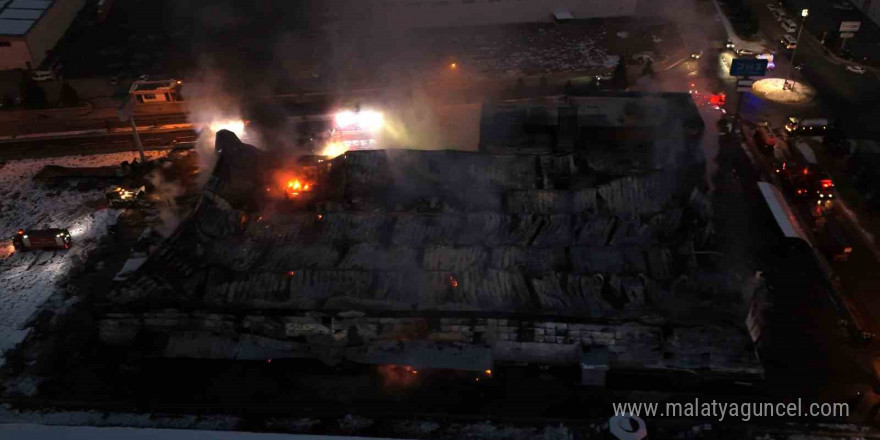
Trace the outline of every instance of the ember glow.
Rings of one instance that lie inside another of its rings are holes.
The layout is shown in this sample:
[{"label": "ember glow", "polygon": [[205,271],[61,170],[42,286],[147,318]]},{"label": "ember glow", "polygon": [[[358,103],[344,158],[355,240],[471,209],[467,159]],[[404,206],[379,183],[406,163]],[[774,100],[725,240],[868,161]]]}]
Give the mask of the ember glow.
[{"label": "ember glow", "polygon": [[345,153],[349,149],[341,142],[329,142],[321,152],[320,155],[325,156],[332,159],[336,157]]},{"label": "ember glow", "polygon": [[310,191],[313,185],[308,183],[304,183],[298,179],[294,179],[288,181],[285,186],[285,190],[288,195],[295,197],[299,195],[300,193]]},{"label": "ember glow", "polygon": [[416,383],[416,378],[419,372],[414,368],[410,366],[398,365],[378,365],[378,371],[383,379],[384,385],[390,387],[407,387]]}]

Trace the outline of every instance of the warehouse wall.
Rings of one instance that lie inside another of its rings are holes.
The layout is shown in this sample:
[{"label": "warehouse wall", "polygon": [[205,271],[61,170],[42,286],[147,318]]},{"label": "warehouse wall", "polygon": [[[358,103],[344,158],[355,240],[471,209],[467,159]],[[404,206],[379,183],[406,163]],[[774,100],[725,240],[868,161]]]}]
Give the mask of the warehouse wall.
[{"label": "warehouse wall", "polygon": [[30,55],[26,41],[20,38],[2,38],[0,41],[0,70],[8,70],[27,67],[27,63],[31,61]]},{"label": "warehouse wall", "polygon": [[27,34],[26,38],[28,47],[31,55],[33,67],[38,68],[40,63],[45,59],[46,52],[54,48],[71,24],[78,13],[85,4],[86,0],[55,0],[52,5]]}]

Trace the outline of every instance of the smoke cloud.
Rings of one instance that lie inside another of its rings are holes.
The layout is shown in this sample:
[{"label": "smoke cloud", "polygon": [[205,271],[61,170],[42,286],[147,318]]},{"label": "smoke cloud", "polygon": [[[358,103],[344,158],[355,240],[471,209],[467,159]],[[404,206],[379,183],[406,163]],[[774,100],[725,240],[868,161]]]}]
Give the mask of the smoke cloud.
[{"label": "smoke cloud", "polygon": [[158,233],[165,238],[169,237],[187,214],[187,208],[180,206],[177,202],[177,198],[186,194],[186,189],[177,182],[166,180],[160,169],[152,172],[145,177],[153,186],[152,196],[157,199],[155,204],[160,222],[154,229]]}]

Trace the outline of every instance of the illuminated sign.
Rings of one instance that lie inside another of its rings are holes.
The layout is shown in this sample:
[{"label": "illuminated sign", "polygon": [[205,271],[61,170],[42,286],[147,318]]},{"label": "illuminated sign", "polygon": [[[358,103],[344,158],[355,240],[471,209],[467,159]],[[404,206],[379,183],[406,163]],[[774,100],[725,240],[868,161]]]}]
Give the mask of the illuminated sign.
[{"label": "illuminated sign", "polygon": [[363,110],[358,112],[348,111],[342,111],[334,115],[334,120],[335,124],[338,129],[347,131],[352,130],[362,130],[375,131],[381,128],[384,124],[384,116],[378,112],[370,110]]},{"label": "illuminated sign", "polygon": [[729,74],[732,76],[765,76],[768,64],[768,60],[756,58],[737,58],[732,60]]},{"label": "illuminated sign", "polygon": [[360,140],[345,140],[342,142],[346,149],[357,149],[366,147],[368,148],[372,147],[373,149],[377,144],[375,139],[362,139]]}]

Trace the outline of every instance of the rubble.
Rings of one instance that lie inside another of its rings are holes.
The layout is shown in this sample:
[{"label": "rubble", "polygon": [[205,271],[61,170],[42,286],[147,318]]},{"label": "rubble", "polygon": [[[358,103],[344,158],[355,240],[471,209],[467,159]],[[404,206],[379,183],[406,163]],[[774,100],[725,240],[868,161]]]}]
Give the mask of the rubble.
[{"label": "rubble", "polygon": [[[687,316],[687,325],[679,321],[686,311],[669,315],[669,309],[704,296],[706,301],[739,299],[739,292],[712,285],[693,258],[694,239],[711,228],[711,216],[692,194],[701,192],[704,160],[690,135],[650,145],[645,157],[677,157],[675,161],[640,162],[625,154],[613,173],[586,160],[592,145],[577,141],[575,151],[520,154],[401,150],[352,151],[326,162],[308,202],[262,200],[261,173],[268,157],[222,130],[216,140],[221,159],[196,210],[141,268],[117,286],[99,328],[104,343],[125,344],[138,334],[165,335],[169,341],[159,356],[246,359],[278,357],[314,357],[332,363],[345,359],[368,363],[426,362],[425,368],[449,368],[456,353],[477,371],[494,362],[580,363],[584,351],[600,353],[608,366],[623,365],[645,368],[700,368],[760,372],[745,327],[723,325],[735,311],[723,309],[718,316]],[[694,127],[688,119],[679,122],[684,133]],[[120,315],[111,312],[145,309],[152,311]]]}]

